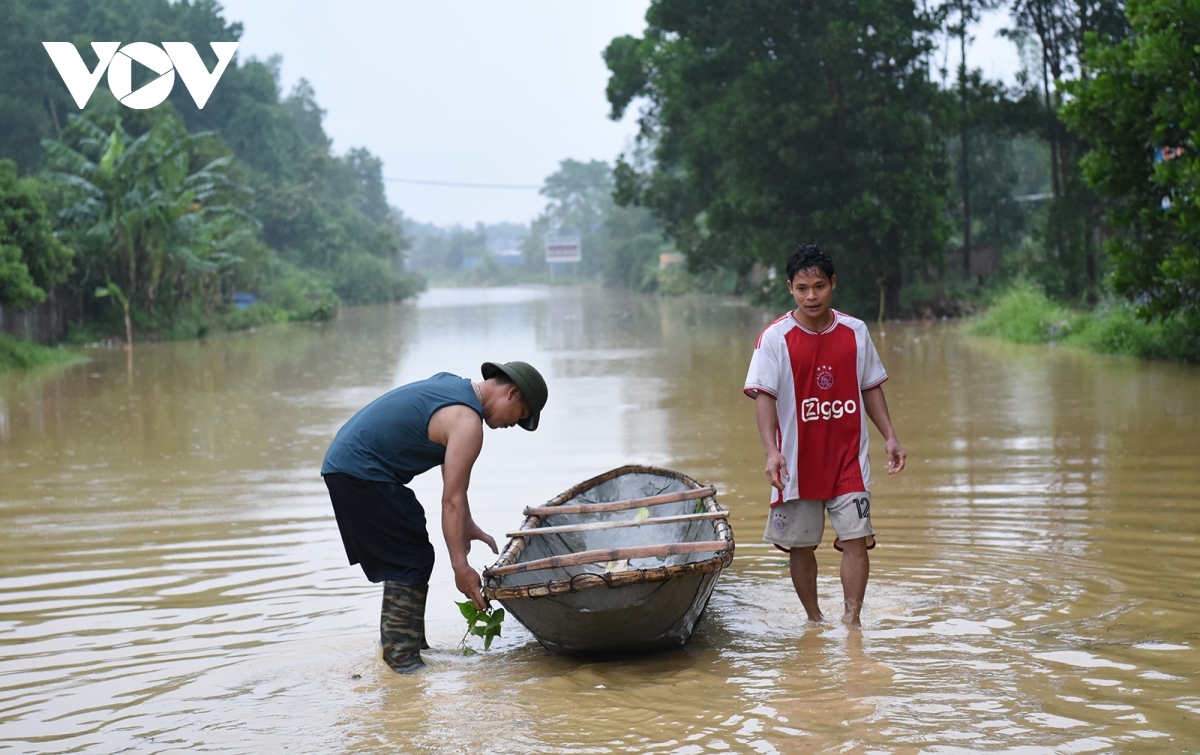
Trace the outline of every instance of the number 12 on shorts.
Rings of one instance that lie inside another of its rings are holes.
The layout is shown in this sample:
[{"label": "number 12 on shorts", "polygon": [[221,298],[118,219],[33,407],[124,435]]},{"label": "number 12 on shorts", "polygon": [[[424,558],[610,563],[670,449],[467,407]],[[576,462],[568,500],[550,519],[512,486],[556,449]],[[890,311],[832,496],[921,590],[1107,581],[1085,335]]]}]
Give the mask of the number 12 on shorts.
[{"label": "number 12 on shorts", "polygon": [[866,497],[852,499],[852,501],[856,507],[859,519],[863,519],[868,518],[870,514],[870,499]]}]

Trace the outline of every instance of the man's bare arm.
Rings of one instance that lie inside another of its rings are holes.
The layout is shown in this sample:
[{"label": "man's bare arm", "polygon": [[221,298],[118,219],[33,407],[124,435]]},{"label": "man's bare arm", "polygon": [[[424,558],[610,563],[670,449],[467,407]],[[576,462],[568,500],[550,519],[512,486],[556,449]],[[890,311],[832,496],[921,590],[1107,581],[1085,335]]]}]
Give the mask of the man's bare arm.
[{"label": "man's bare arm", "polygon": [[864,408],[867,414],[883,436],[885,440],[885,450],[888,461],[888,474],[894,474],[903,470],[905,466],[906,455],[898,440],[892,424],[882,386],[877,386],[862,392]]},{"label": "man's bare arm", "polygon": [[467,493],[472,469],[482,447],[483,429],[478,413],[466,406],[456,405],[437,410],[431,419],[429,429],[429,439],[446,446],[445,460],[442,467],[443,487],[441,521],[457,588],[481,610],[487,606],[480,590],[480,576],[468,563],[467,558],[472,540],[480,540],[497,552],[495,540],[476,526],[470,512]]},{"label": "man's bare arm", "polygon": [[765,473],[771,485],[782,492],[784,488],[784,482],[789,476],[785,461],[777,445],[778,426],[777,403],[776,399],[768,393],[760,390],[755,393],[756,420],[766,458]]}]

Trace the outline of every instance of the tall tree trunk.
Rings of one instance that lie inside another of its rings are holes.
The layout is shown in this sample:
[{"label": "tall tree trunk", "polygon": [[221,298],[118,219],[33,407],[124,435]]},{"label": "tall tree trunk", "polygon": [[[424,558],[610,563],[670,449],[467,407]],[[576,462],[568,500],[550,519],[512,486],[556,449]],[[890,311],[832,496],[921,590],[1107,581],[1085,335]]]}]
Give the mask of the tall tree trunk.
[{"label": "tall tree trunk", "polygon": [[128,258],[128,295],[131,301],[136,289],[136,269],[137,265],[136,252],[136,245],[133,233],[126,229],[126,246]]},{"label": "tall tree trunk", "polygon": [[[1055,199],[1059,198],[1062,193],[1058,141],[1057,135],[1053,130],[1050,135],[1049,142],[1051,153],[1051,166],[1052,192]],[[1048,41],[1042,38],[1043,52],[1043,78],[1045,107],[1049,118],[1054,119],[1054,114],[1049,85],[1049,65],[1046,45]]]},{"label": "tall tree trunk", "polygon": [[124,322],[126,334],[126,344],[125,348],[132,353],[133,341],[130,312],[130,307],[128,302],[123,302],[124,318]]},{"label": "tall tree trunk", "polygon": [[52,120],[56,130],[56,134],[61,135],[62,129],[57,113],[54,101],[52,97],[48,97],[47,100],[49,105],[49,109],[52,116]]},{"label": "tall tree trunk", "polygon": [[163,264],[162,254],[156,253],[152,255],[153,259],[147,293],[148,307],[151,312],[155,311],[157,292],[160,284]]},{"label": "tall tree trunk", "polygon": [[968,122],[969,112],[967,96],[967,62],[966,53],[967,19],[965,5],[965,0],[960,0],[960,45],[961,59],[959,72],[962,118],[960,131],[963,210],[963,278],[969,278],[971,271],[970,259],[971,249],[971,225],[970,180],[968,142]]}]

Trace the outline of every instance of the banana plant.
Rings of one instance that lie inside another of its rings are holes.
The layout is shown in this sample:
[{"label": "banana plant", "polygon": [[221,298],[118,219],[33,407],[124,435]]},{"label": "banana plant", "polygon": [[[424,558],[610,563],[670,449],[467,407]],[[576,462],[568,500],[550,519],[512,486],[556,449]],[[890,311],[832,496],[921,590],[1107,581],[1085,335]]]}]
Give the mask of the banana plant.
[{"label": "banana plant", "polygon": [[170,281],[171,304],[196,295],[219,298],[219,286],[213,284],[221,273],[241,261],[232,251],[255,224],[237,205],[246,203],[249,191],[230,177],[228,170],[233,160],[225,154],[194,170],[190,162],[202,141],[214,137],[211,133],[189,134],[175,118],[166,115],[136,139],[125,131],[119,119],[108,133],[86,118],[77,116],[72,119],[73,144],[62,140],[44,140],[52,177],[66,187],[72,197],[61,216],[99,251],[92,270],[107,282],[96,291],[108,290],[117,279],[129,303],[153,312],[159,308],[164,281]]}]

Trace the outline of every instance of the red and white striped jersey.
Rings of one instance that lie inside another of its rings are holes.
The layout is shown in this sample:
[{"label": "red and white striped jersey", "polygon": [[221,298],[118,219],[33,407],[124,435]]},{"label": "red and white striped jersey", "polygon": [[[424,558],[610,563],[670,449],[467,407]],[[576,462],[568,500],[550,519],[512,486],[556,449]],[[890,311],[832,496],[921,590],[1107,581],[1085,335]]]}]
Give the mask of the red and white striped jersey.
[{"label": "red and white striped jersey", "polygon": [[844,494],[870,490],[867,419],[862,403],[862,392],[881,384],[888,379],[864,322],[831,309],[833,317],[830,327],[819,333],[804,328],[790,312],[772,323],[759,335],[743,391],[753,399],[760,390],[776,398],[779,430],[777,440],[790,474],[783,491],[773,490],[772,506],[789,499],[830,499]]}]

